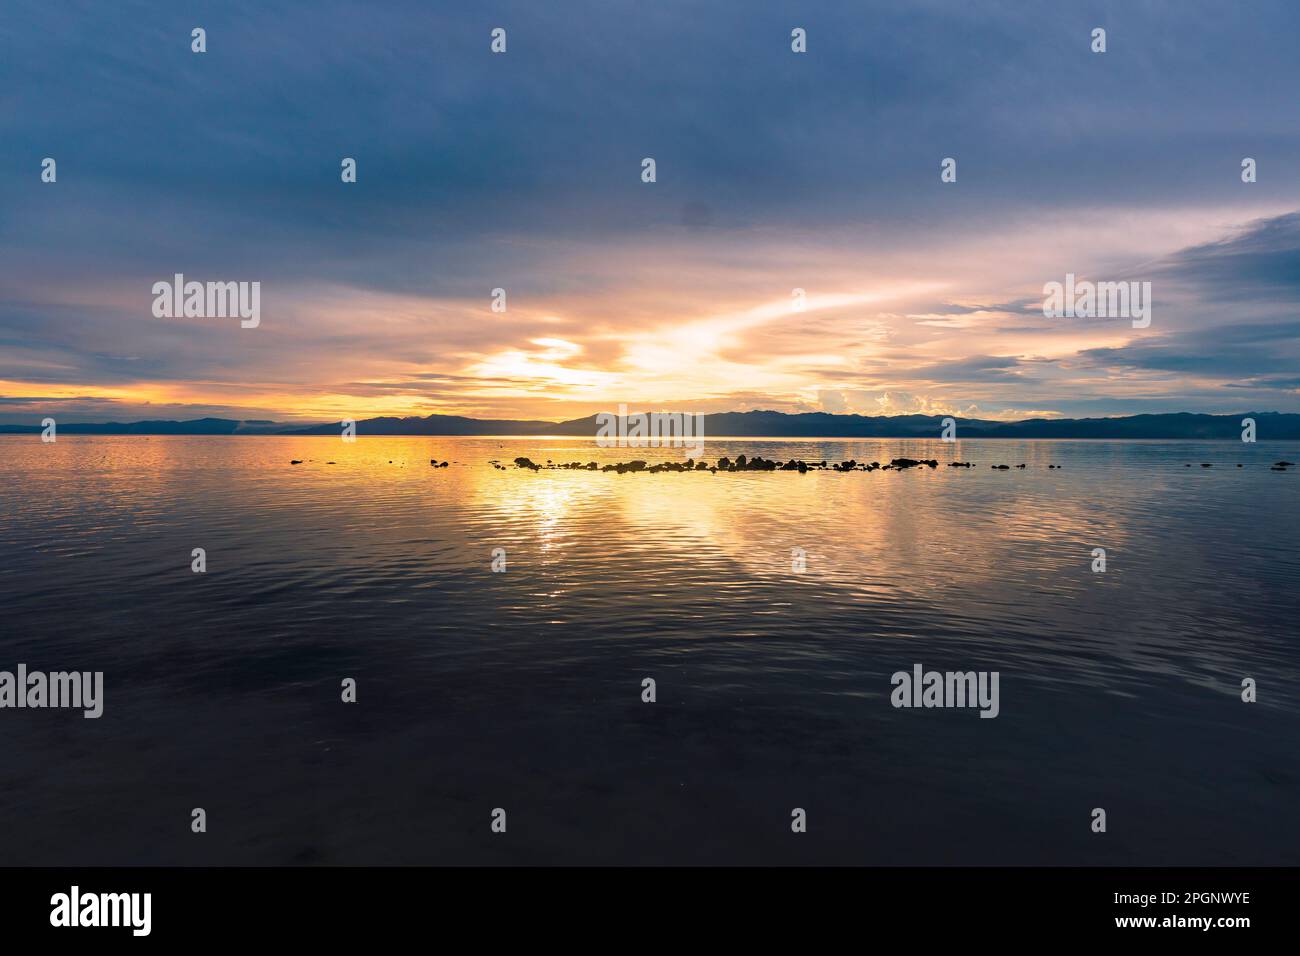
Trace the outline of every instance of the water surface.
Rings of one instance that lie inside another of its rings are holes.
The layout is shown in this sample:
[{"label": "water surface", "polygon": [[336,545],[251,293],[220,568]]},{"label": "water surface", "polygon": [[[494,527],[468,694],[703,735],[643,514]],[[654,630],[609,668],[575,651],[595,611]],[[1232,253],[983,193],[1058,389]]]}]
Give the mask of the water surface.
[{"label": "water surface", "polygon": [[[670,449],[602,449],[582,439],[190,437],[0,436],[0,668],[104,670],[107,702],[99,721],[60,711],[0,710],[0,864],[457,863],[1251,864],[1300,862],[1297,497],[1300,473],[1269,470],[1275,460],[1300,461],[1297,443],[746,440],[709,442],[703,455],[872,461],[937,457],[941,467],[867,473],[618,474],[493,468],[522,454],[538,462],[681,459]],[[973,710],[894,710],[889,676],[916,663],[940,670],[998,670],[1002,714],[982,721]],[[209,833],[190,833],[190,808],[207,809]],[[790,833],[791,808],[808,810],[808,834]],[[1107,809],[1108,833],[1090,833],[1091,808]],[[492,808],[508,810],[507,834],[489,832]],[[342,678],[358,680],[358,703],[340,703]],[[1259,703],[1241,703],[1242,677],[1258,681]],[[206,549],[207,573],[191,572],[191,549]],[[658,702],[641,703],[644,677],[657,680]],[[1096,547],[1107,549],[1107,572],[1090,571]],[[505,549],[505,573],[490,570],[496,548]]]}]

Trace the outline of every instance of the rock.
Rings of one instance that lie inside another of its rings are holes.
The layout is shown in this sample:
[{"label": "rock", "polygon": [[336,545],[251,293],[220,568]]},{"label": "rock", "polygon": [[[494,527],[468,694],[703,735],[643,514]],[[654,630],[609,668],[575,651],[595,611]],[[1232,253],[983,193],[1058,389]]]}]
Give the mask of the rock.
[{"label": "rock", "polygon": [[[637,472],[646,470],[647,462],[640,460],[624,463],[618,463],[604,466],[603,471],[613,471],[619,474],[623,474],[627,472]],[[655,471],[662,470],[661,466],[655,466]]]}]

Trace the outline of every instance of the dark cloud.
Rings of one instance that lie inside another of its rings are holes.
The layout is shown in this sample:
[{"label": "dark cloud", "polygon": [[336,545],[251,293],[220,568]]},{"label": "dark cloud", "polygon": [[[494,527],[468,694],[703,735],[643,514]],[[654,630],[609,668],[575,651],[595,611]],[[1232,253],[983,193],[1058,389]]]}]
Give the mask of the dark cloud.
[{"label": "dark cloud", "polygon": [[[1054,4],[969,7],[961,3],[833,3],[801,10],[739,2],[654,4],[574,0],[559,10],[519,0],[454,11],[425,3],[249,3],[10,4],[0,59],[1,128],[8,150],[0,241],[153,272],[181,257],[208,269],[257,264],[271,276],[328,275],[378,287],[458,294],[457,274],[510,267],[523,251],[482,246],[491,236],[628,236],[656,226],[690,230],[783,224],[817,229],[864,219],[909,228],[959,220],[969,229],[987,227],[991,201],[1002,211],[1128,201],[1209,201],[1243,188],[1232,171],[1243,151],[1260,152],[1265,182],[1298,173],[1296,75],[1292,44],[1300,19],[1293,2],[1253,3],[1250,16],[1225,18],[1218,3],[1095,4],[1073,11]],[[36,165],[46,155],[61,162],[57,193],[39,184]],[[958,189],[938,190],[938,160],[958,157]],[[1090,54],[1086,38],[1098,23],[1110,29],[1110,53]],[[358,158],[359,183],[345,190],[337,177],[342,156]],[[509,53],[490,55],[487,33],[498,24],[509,29]],[[642,156],[656,157],[660,180],[649,190],[638,181]],[[797,57],[788,49],[792,25],[808,29],[810,53]],[[189,30],[200,22],[208,30],[208,53],[189,52]],[[1290,131],[1261,144],[1257,135],[1221,136],[1255,128]]]},{"label": "dark cloud", "polygon": [[1300,213],[1252,221],[1235,234],[1221,240],[1188,248],[1171,257],[1151,271],[1154,276],[1171,278],[1193,285],[1201,296],[1213,302],[1229,303],[1243,299],[1258,301],[1281,300],[1292,302],[1300,301]]}]

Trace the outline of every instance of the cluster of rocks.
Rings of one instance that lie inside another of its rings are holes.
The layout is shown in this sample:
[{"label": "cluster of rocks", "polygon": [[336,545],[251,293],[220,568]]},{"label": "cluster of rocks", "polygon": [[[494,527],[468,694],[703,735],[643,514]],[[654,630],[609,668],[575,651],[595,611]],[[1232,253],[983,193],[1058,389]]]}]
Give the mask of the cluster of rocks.
[{"label": "cluster of rocks", "polygon": [[[522,456],[513,460],[518,468],[539,471],[544,469],[600,471],[622,474],[629,472],[682,472],[795,471],[826,470],[839,472],[904,470],[921,466],[936,469],[940,463],[934,459],[895,458],[885,465],[878,462],[862,463],[852,459],[841,462],[791,460],[784,462],[753,456],[740,455],[734,460],[723,456],[714,466],[705,461],[689,459],[683,462],[662,462],[651,465],[642,460],[601,465],[593,461],[585,463],[577,462],[555,463],[548,459],[544,465]],[[1026,469],[1028,464],[996,464],[989,466],[995,470]],[[1271,470],[1286,471],[1297,464],[1286,460],[1273,463]],[[973,468],[973,462],[951,461],[946,466],[957,468]],[[450,462],[430,458],[430,466],[436,468],[447,468]],[[493,459],[490,463],[496,470],[507,470],[506,466]],[[292,459],[290,465],[301,465],[304,460]],[[1061,469],[1062,465],[1048,464],[1048,469]],[[1201,468],[1212,468],[1213,463],[1200,463]],[[1238,462],[1237,468],[1245,467]],[[1189,462],[1185,467],[1194,467]]]},{"label": "cluster of rocks", "polygon": [[[431,467],[440,468],[448,467],[451,462],[445,461],[440,463],[435,459],[430,459]],[[294,459],[290,461],[290,465],[296,465],[304,463],[304,460]],[[331,460],[326,462],[327,465],[336,465],[335,461]],[[388,463],[393,464],[394,460],[389,459]]]},{"label": "cluster of rocks", "polygon": [[[518,468],[539,471],[545,468],[555,470],[579,470],[613,472],[620,473],[645,471],[651,473],[656,473],[664,471],[695,471],[695,463],[689,460],[683,463],[669,462],[650,465],[643,460],[602,465],[594,461],[585,463],[579,462],[556,463],[549,460],[544,465],[536,463],[526,457],[518,457],[513,461]],[[504,466],[494,463],[494,467],[505,469]],[[705,467],[701,462],[701,471]]]},{"label": "cluster of rocks", "polygon": [[[1269,469],[1276,471],[1286,471],[1289,467],[1293,467],[1295,463],[1287,461],[1280,461],[1273,464]],[[1205,468],[1209,468],[1213,467],[1213,463],[1207,463],[1201,462],[1200,467]],[[1236,468],[1244,468],[1243,464],[1237,463]],[[1193,467],[1190,462],[1184,465],[1188,468]]]},{"label": "cluster of rocks", "polygon": [[[935,470],[940,463],[935,459],[896,458],[885,464],[874,461],[867,463],[852,459],[836,463],[825,461],[809,461],[793,459],[785,462],[754,456],[739,455],[734,459],[722,456],[714,466],[705,461],[689,459],[683,462],[663,462],[650,464],[643,459],[602,465],[596,462],[568,462],[556,463],[548,459],[543,465],[523,456],[513,459],[517,468],[538,471],[545,469],[554,470],[579,470],[624,473],[696,472],[793,471],[803,473],[822,470],[839,472],[889,470],[899,471],[924,466]],[[948,463],[948,467],[973,468],[974,462],[953,461]],[[508,470],[504,464],[494,460],[490,462],[495,469]],[[1011,465],[992,465],[993,469],[1010,470]],[[1013,467],[1020,469],[1028,468],[1025,463]],[[1062,466],[1048,465],[1054,469]]]},{"label": "cluster of rocks", "polygon": [[[688,459],[683,462],[662,462],[654,464],[639,460],[601,465],[594,461],[557,463],[548,459],[544,464],[535,463],[529,458],[521,456],[514,459],[516,468],[538,471],[545,469],[612,472],[620,474],[631,472],[681,472],[796,471],[803,473],[822,470],[839,472],[899,471],[922,466],[936,469],[940,463],[935,459],[896,458],[885,464],[874,461],[867,463],[851,459],[841,462],[790,460],[785,462],[754,456],[739,455],[734,459],[722,456],[714,466],[703,460]],[[974,468],[974,462],[953,461],[947,463],[949,468]],[[430,467],[447,468],[451,462],[430,458]],[[1273,466],[1274,470],[1284,470],[1295,463],[1282,461]],[[496,470],[508,470],[507,466],[494,459],[489,462]],[[990,465],[994,470],[1010,470],[1011,465]],[[293,459],[291,465],[303,464],[303,460]],[[1014,468],[1025,469],[1027,464],[1018,464]],[[1051,464],[1048,469],[1056,469],[1063,466]]]}]

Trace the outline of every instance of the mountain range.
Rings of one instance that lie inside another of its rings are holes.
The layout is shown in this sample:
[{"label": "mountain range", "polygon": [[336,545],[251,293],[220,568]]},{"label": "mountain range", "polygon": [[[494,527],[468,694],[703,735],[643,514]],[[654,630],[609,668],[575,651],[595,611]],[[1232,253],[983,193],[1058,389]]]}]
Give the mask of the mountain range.
[{"label": "mountain range", "polygon": [[[1016,422],[955,418],[957,438],[1145,439],[1241,440],[1244,418],[1254,418],[1258,440],[1300,440],[1300,413],[1245,412],[1232,415],[1182,413],[1146,414],[1123,417],[1074,419],[1029,419]],[[868,416],[814,412],[794,414],[757,410],[704,415],[703,435],[710,438],[745,437],[831,438],[852,437],[895,438],[940,438],[944,415]],[[377,417],[356,422],[358,436],[557,436],[596,437],[599,426],[595,415],[563,422],[479,419],[435,414],[424,417]],[[205,418],[186,421],[155,421],[57,424],[62,434],[133,435],[339,435],[340,422],[308,426],[270,421]],[[0,434],[34,434],[43,431],[40,425],[0,425]]]}]

